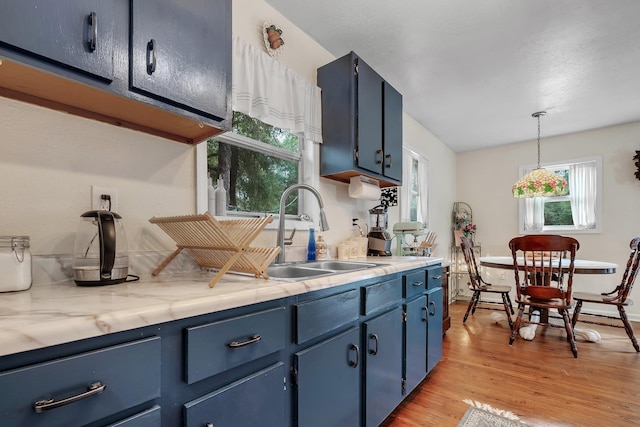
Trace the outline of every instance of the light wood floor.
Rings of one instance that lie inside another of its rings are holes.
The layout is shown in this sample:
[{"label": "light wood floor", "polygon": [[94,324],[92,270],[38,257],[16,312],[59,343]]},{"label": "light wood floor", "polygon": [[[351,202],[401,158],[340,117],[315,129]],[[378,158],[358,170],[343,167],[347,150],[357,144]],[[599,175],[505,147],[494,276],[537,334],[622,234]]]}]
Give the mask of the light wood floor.
[{"label": "light wood floor", "polygon": [[[513,412],[524,422],[534,426],[624,427],[640,425],[640,353],[636,353],[623,329],[582,324],[577,326],[597,329],[602,336],[602,341],[593,344],[577,337],[578,359],[573,358],[562,328],[540,327],[534,341],[525,341],[519,337],[512,346],[508,346],[509,332],[506,320],[496,323],[490,319],[491,310],[479,310],[462,325],[462,319],[467,303],[461,301],[451,305],[451,327],[443,339],[443,358],[426,379],[396,410],[382,426],[395,427],[422,426],[455,427],[469,406],[462,400],[466,398],[488,404],[496,408]],[[640,331],[640,324],[634,323],[636,338]]]}]

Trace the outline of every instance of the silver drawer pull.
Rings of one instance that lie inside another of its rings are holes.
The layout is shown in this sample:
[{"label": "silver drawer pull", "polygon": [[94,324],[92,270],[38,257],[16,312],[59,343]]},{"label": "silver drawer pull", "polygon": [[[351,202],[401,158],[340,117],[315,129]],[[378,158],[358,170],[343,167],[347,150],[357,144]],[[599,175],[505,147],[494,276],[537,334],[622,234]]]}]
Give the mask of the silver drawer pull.
[{"label": "silver drawer pull", "polygon": [[39,413],[69,404],[70,404],[89,397],[100,393],[106,389],[106,385],[100,382],[96,382],[88,386],[87,391],[84,392],[77,395],[56,401],[55,399],[49,399],[37,401],[33,404],[34,412]]},{"label": "silver drawer pull", "polygon": [[257,334],[251,336],[248,340],[240,342],[241,341],[233,341],[228,344],[228,347],[233,348],[242,347],[251,344],[255,343],[261,340],[261,335]]},{"label": "silver drawer pull", "polygon": [[421,281],[417,281],[412,283],[413,286],[418,287],[422,285],[424,283]]},{"label": "silver drawer pull", "polygon": [[442,278],[442,276],[440,275],[436,276],[433,276],[434,281],[435,280],[438,280]]}]

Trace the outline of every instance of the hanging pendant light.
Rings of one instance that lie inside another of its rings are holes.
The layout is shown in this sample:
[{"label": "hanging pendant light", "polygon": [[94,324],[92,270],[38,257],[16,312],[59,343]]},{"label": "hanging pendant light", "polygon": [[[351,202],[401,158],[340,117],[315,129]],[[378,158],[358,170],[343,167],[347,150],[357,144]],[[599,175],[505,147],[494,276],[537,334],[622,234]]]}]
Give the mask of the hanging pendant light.
[{"label": "hanging pendant light", "polygon": [[550,197],[566,195],[568,191],[567,181],[562,177],[545,169],[540,166],[540,117],[546,114],[545,110],[531,114],[537,119],[538,123],[537,152],[538,156],[537,168],[533,170],[518,180],[512,187],[513,196],[517,198]]}]

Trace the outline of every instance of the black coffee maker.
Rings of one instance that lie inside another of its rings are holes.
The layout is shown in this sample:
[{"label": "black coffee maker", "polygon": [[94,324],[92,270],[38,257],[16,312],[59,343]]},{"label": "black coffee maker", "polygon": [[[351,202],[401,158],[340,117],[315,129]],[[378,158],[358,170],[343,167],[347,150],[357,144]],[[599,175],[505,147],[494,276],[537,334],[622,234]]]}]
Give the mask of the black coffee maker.
[{"label": "black coffee maker", "polygon": [[370,230],[367,236],[368,238],[368,256],[391,256],[392,254],[390,250],[392,237],[390,233],[387,230],[388,222],[387,206],[379,205],[369,210],[370,218]]}]

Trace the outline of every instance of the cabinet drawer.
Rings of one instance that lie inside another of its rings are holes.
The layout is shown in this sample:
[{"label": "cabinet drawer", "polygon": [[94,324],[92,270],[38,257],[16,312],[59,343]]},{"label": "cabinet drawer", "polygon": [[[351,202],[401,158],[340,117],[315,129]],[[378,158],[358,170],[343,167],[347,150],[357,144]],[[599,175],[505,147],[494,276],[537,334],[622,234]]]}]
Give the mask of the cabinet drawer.
[{"label": "cabinet drawer", "polygon": [[185,381],[190,384],[280,350],[285,347],[286,339],[286,315],[284,306],[273,309],[237,317],[186,329]]},{"label": "cabinet drawer", "polygon": [[284,384],[285,372],[285,367],[282,362],[277,364],[235,382],[231,384],[185,404],[184,409],[184,427],[199,427],[210,425],[217,427],[278,427],[287,425],[285,406],[285,388]]},{"label": "cabinet drawer", "polygon": [[426,277],[425,272],[422,270],[420,271],[403,275],[404,298],[411,298],[417,295],[424,293],[427,289],[426,285]]},{"label": "cabinet drawer", "polygon": [[426,270],[427,284],[427,289],[429,290],[441,287],[442,285],[442,269],[441,265],[429,266]]},{"label": "cabinet drawer", "polygon": [[367,315],[384,308],[389,307],[398,303],[402,300],[402,287],[398,279],[387,281],[367,286],[362,288],[363,294],[363,314]]},{"label": "cabinet drawer", "polygon": [[354,289],[348,291],[311,301],[295,305],[296,321],[295,319],[296,333],[296,343],[299,344],[353,321],[357,320],[359,316],[359,289]]},{"label": "cabinet drawer", "polygon": [[[0,415],[3,425],[17,426],[22,425],[55,427],[53,426],[68,427],[84,425],[160,396],[160,337],[154,337],[43,363],[0,373],[0,390],[6,391],[0,401]],[[34,406],[35,402],[51,399],[57,402],[75,396],[81,396],[88,391],[89,386],[98,382],[105,386],[103,391],[64,405],[43,410],[39,413],[35,412]]]},{"label": "cabinet drawer", "polygon": [[161,427],[161,413],[160,406],[156,405],[148,410],[147,410],[110,425],[108,427]]}]

